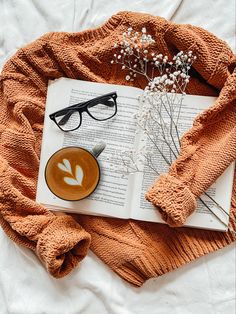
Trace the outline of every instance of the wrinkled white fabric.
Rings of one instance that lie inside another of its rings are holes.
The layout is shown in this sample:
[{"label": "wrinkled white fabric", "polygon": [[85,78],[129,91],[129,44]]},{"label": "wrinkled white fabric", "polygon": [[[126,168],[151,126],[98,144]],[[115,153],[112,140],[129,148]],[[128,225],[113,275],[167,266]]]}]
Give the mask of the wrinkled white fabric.
[{"label": "wrinkled white fabric", "polygon": [[[234,244],[217,252],[210,254],[159,278],[150,280],[140,288],[133,288],[116,275],[94,255],[90,252],[78,268],[65,278],[57,280],[49,276],[33,253],[28,250],[14,244],[0,229],[0,314],[55,314],[134,314],[138,313],[163,314],[167,313],[188,314],[235,314],[236,268],[236,253]],[[205,28],[224,40],[235,50],[235,0],[210,0],[206,1],[176,0],[143,0],[130,1],[122,0],[118,1],[98,0],[77,1],[65,0],[50,1],[44,0],[26,0],[22,1],[10,0],[0,0],[0,67],[20,47],[30,42],[46,32],[53,31],[79,31],[98,26],[104,22],[113,14],[119,11],[127,10],[145,12],[161,16],[178,23],[188,23]]]}]

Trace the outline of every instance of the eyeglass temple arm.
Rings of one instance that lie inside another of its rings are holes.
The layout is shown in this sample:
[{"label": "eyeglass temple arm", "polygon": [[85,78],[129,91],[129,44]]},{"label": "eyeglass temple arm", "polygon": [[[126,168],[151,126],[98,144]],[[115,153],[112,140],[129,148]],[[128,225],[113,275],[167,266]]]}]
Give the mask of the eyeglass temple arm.
[{"label": "eyeglass temple arm", "polygon": [[71,111],[68,111],[58,123],[58,125],[64,125],[69,119],[74,112],[74,110],[69,110]]},{"label": "eyeglass temple arm", "polygon": [[[116,99],[117,97],[117,96],[116,92],[112,92],[92,99],[85,102],[76,104],[71,106],[66,109],[69,109],[80,108],[86,105],[86,106],[90,104],[91,103],[90,107],[92,107],[98,104],[103,98],[112,97]],[[103,101],[103,105],[104,104],[111,107],[115,104],[112,102],[108,99],[108,100]]]}]

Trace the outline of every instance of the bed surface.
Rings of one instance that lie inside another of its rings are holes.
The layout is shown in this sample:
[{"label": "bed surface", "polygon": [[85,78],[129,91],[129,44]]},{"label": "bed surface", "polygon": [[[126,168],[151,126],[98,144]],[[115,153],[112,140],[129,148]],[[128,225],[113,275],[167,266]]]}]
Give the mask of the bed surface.
[{"label": "bed surface", "polygon": [[[193,313],[210,314],[235,314],[236,266],[236,252],[234,244],[217,252],[210,254],[179,269],[156,279],[151,279],[140,288],[134,288],[118,277],[91,252],[73,272],[65,278],[57,280],[49,276],[34,254],[28,250],[18,246],[8,239],[0,228],[0,314],[37,314],[41,313],[52,314],[115,314],[168,313],[189,314]],[[20,47],[35,39],[46,32],[53,31],[79,31],[98,26],[107,20],[112,14],[125,10],[145,12],[164,17],[177,23],[188,23],[205,28],[224,40],[235,50],[235,0],[204,1],[176,0],[170,0],[128,1],[124,0],[116,1],[101,0],[75,1],[63,0],[51,1],[41,0],[7,1],[1,0],[0,5],[0,68],[9,57]]]}]

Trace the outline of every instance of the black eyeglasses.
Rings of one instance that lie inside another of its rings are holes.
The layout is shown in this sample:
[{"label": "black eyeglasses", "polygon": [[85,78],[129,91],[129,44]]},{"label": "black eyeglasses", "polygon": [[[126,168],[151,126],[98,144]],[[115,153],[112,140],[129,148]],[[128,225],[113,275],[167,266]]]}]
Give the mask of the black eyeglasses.
[{"label": "black eyeglasses", "polygon": [[113,92],[95,98],[88,101],[82,102],[68,107],[55,112],[49,115],[50,119],[54,121],[61,130],[66,132],[71,131],[78,129],[81,125],[82,121],[82,112],[86,112],[92,118],[98,121],[104,121],[109,119],[113,117],[117,112],[117,102],[116,104],[117,92]]}]

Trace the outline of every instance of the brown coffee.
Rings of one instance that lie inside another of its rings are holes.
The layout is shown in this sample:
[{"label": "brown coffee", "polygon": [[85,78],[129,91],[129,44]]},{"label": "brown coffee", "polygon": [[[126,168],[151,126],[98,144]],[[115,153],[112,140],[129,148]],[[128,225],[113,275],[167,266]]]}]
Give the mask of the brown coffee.
[{"label": "brown coffee", "polygon": [[97,161],[95,157],[88,151],[82,148],[78,147],[67,147],[58,151],[51,156],[47,163],[45,170],[45,176],[46,182],[50,190],[57,196],[62,199],[71,201],[80,200],[86,197],[92,193],[96,188],[98,184],[100,177],[100,169]]}]

